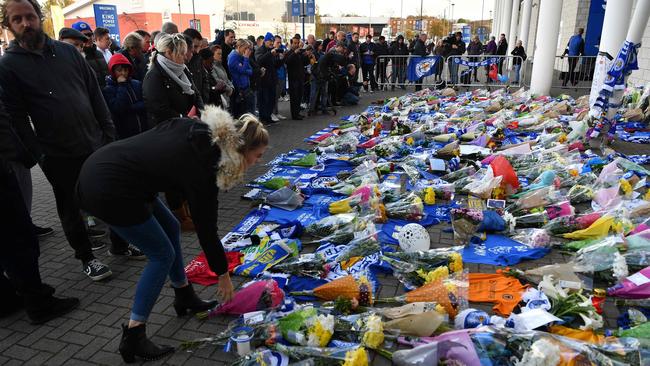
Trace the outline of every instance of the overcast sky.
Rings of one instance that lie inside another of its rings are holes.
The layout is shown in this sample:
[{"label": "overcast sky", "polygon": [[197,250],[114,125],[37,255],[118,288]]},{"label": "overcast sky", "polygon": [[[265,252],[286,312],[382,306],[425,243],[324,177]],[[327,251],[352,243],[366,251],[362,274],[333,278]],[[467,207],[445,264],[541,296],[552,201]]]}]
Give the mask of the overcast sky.
[{"label": "overcast sky", "polygon": [[[363,16],[385,16],[400,17],[400,7],[401,7],[403,16],[412,15],[419,15],[421,0],[384,0],[380,1],[358,0],[316,0],[316,5],[319,7],[321,15],[327,13],[333,16],[337,16],[347,13],[354,13]],[[483,18],[488,19],[493,6],[493,0],[456,0],[452,1],[444,0],[427,0],[423,2],[423,15],[438,16],[442,17],[445,10],[447,11],[447,18],[450,17],[452,3],[454,4],[453,9],[453,18],[468,18],[472,20],[480,20],[483,5]]]}]

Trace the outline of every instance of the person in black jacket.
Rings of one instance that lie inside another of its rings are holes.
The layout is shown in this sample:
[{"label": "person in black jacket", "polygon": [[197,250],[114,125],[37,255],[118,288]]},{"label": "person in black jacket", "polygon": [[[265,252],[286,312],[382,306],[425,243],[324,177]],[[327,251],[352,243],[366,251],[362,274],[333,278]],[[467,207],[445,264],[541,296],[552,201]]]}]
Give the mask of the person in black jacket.
[{"label": "person in black jacket", "polygon": [[387,89],[387,81],[386,73],[389,59],[386,57],[389,55],[389,51],[388,44],[384,36],[380,36],[375,46],[376,66],[376,71],[375,80],[381,84],[380,89],[381,90]]},{"label": "person in black jacket", "polygon": [[[499,41],[497,45],[496,55],[503,56],[507,55],[508,43],[505,34],[501,33]],[[498,63],[498,72],[499,74],[503,74],[503,66],[505,58],[504,57],[500,57]]]},{"label": "person in black jacket", "polygon": [[361,53],[361,65],[362,69],[363,81],[364,90],[367,92],[369,88],[372,93],[377,89],[377,83],[375,78],[374,71],[376,60],[375,48],[376,44],[372,42],[372,36],[367,34],[366,38],[366,42],[360,45],[359,50],[360,55]]},{"label": "person in black jacket", "polygon": [[[203,84],[204,76],[202,70],[202,61],[199,52],[203,38],[200,32],[192,28],[189,28],[183,31],[184,36],[190,37],[185,39],[188,45],[188,50],[192,52],[188,53],[191,57],[186,63],[187,67],[191,74],[196,88],[201,92],[201,96],[204,101],[208,100],[209,96],[204,93],[205,89]],[[191,40],[191,46],[189,45]]]},{"label": "person in black jacket", "polygon": [[168,276],[175,294],[173,306],[179,317],[189,312],[205,311],[215,306],[217,302],[200,300],[187,280],[184,268],[179,223],[157,197],[157,192],[180,186],[188,199],[198,238],[211,270],[219,275],[218,296],[223,304],[232,298],[233,286],[229,276],[227,259],[217,231],[218,195],[220,189],[228,190],[243,181],[245,171],[260,159],[269,144],[269,134],[255,117],[247,114],[235,121],[227,111],[215,106],[208,106],[201,112],[201,120],[182,118],[171,119],[140,135],[109,145],[93,154],[84,165],[80,173],[77,196],[83,208],[106,222],[110,227],[142,250],[149,259],[136,288],[134,303],[128,325],[124,325],[119,350],[125,362],[133,362],[136,356],[146,360],[159,358],[174,351],[172,347],[155,345],[146,335],[146,322]]},{"label": "person in black jacket", "polygon": [[514,83],[519,85],[520,77],[520,71],[522,63],[528,58],[522,44],[522,40],[517,40],[515,48],[512,50],[511,54],[514,56],[519,56],[513,58],[513,63],[515,74],[515,78]]},{"label": "person in black jacket", "polygon": [[[416,41],[415,41],[412,54],[415,56],[425,57],[427,54],[426,45],[425,45],[427,38],[427,33],[422,33]],[[415,91],[418,91],[422,89],[423,78],[419,78],[415,83]]]},{"label": "person in black jacket", "polygon": [[[157,50],[152,56],[152,62],[143,82],[143,94],[145,107],[149,120],[149,126],[153,127],[166,120],[177,117],[193,117],[198,115],[198,111],[204,107],[200,93],[192,81],[192,76],[185,65],[186,56],[188,52],[188,48],[184,34],[178,34],[170,35],[164,34],[159,37],[157,45]],[[179,189],[171,189],[165,192],[165,197],[170,208],[176,215],[181,224],[181,228],[187,232],[195,229],[184,204],[184,199]]]},{"label": "person in black jacket", "polygon": [[[233,50],[236,42],[235,34],[234,30],[230,29],[226,29],[218,35],[213,43],[220,46],[222,50],[222,65],[228,65],[228,57]],[[229,68],[225,66],[225,69],[228,75],[229,79],[233,80],[232,79]]]},{"label": "person in black jacket", "polygon": [[255,60],[260,67],[262,71],[259,84],[258,93],[259,116],[262,123],[266,124],[270,124],[274,123],[271,116],[275,102],[276,89],[278,81],[277,68],[282,64],[282,60],[278,57],[282,50],[278,48],[274,48],[275,37],[268,31],[265,36],[263,45],[255,51]]},{"label": "person in black jacket", "polygon": [[339,42],[328,52],[319,58],[317,65],[316,70],[312,69],[313,79],[311,84],[309,114],[311,115],[316,114],[317,108],[317,102],[320,101],[319,106],[323,114],[334,114],[335,112],[327,109],[328,101],[328,87],[330,80],[337,80],[341,69],[346,65],[346,59],[343,55],[346,51],[346,46],[343,42]]},{"label": "person in black jacket", "polygon": [[466,46],[462,39],[462,32],[458,31],[454,35],[447,38],[446,42],[444,42],[447,49],[447,55],[451,56],[448,60],[448,65],[450,77],[450,81],[452,85],[458,84],[458,64],[453,61],[459,59],[461,55],[465,53]]},{"label": "person in black jacket", "polygon": [[72,25],[72,28],[77,30],[87,38],[82,50],[82,54],[95,73],[99,84],[102,89],[106,83],[105,79],[108,75],[108,66],[103,54],[99,51],[94,43],[94,34],[92,29],[86,22],[77,22]]},{"label": "person in black jacket", "polygon": [[144,47],[144,39],[137,32],[131,32],[124,37],[122,48],[119,52],[124,55],[134,67],[134,73],[133,78],[142,82],[147,71],[147,66],[145,63],[145,59],[143,51]]},{"label": "person in black jacket", "polygon": [[356,68],[356,76],[358,80],[358,74],[360,70],[361,64],[361,59],[359,38],[359,34],[356,32],[354,32],[351,37],[347,45],[347,51],[348,63],[354,64]]},{"label": "person in black jacket", "polygon": [[49,38],[42,29],[42,14],[39,4],[34,0],[7,0],[0,5],[0,11],[4,16],[1,24],[11,31],[15,38],[0,61],[0,84],[3,90],[1,96],[10,117],[10,121],[33,160],[39,163],[54,192],[58,214],[66,237],[75,253],[75,257],[81,261],[84,273],[93,280],[100,280],[111,276],[111,270],[93,255],[92,246],[78,204],[74,199],[74,189],[82,163],[91,153],[103,145],[115,139],[115,129],[94,72],[75,47]]},{"label": "person in black jacket", "polygon": [[71,311],[78,306],[79,300],[75,298],[57,298],[53,296],[54,288],[43,283],[40,275],[38,258],[40,254],[38,238],[32,228],[33,225],[22,195],[21,189],[9,161],[29,167],[33,166],[35,162],[27,150],[26,151],[9,121],[9,117],[0,102],[0,205],[5,213],[4,219],[0,221],[0,230],[3,236],[0,260],[0,318],[8,316],[24,307],[30,322],[34,324],[41,324]]},{"label": "person in black jacket", "polygon": [[313,47],[310,45],[306,45],[304,49],[300,49],[300,38],[291,38],[291,47],[285,56],[285,62],[287,67],[287,71],[289,84],[289,91],[291,115],[293,120],[302,120],[304,117],[300,113],[300,106],[303,94],[305,79],[305,66],[309,64],[309,57],[313,51]]},{"label": "person in black jacket", "polygon": [[392,67],[391,84],[392,82],[391,90],[394,90],[396,85],[400,85],[400,88],[405,89],[406,71],[407,61],[409,53],[408,48],[404,41],[404,35],[398,35],[396,39],[392,44],[390,48],[390,54],[394,56],[392,59]]}]

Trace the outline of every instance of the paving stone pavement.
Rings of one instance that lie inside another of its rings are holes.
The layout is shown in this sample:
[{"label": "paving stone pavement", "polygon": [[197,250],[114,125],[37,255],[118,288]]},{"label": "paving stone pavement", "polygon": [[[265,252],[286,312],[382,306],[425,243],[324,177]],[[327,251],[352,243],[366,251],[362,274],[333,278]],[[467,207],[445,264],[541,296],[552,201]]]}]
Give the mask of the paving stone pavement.
[{"label": "paving stone pavement", "polygon": [[[40,266],[43,281],[55,287],[58,295],[79,297],[82,303],[76,311],[39,326],[29,325],[24,311],[0,320],[0,365],[116,365],[123,363],[117,350],[121,335],[120,327],[128,318],[136,284],[145,262],[111,257],[106,254],[106,248],[96,252],[97,257],[112,267],[113,275],[109,280],[94,283],[83,274],[80,262],[73,258],[73,253],[63,234],[57,214],[51,187],[39,169],[32,169],[34,184],[33,222],[40,226],[53,226],[56,234],[41,240]],[[167,285],[162,291],[147,325],[147,334],[160,344],[178,345],[181,341],[210,336],[224,329],[232,317],[223,317],[202,321],[192,317],[177,318],[172,305],[174,291]],[[385,92],[372,94],[362,94],[361,106],[339,108],[338,116],[314,116],[301,121],[287,120],[270,127],[271,145],[263,160],[267,162],[277,155],[294,148],[305,147],[303,139],[341,116],[359,112],[374,100],[399,94]],[[250,202],[239,199],[247,188],[239,187],[220,194],[219,231],[223,236],[251,210]],[[228,364],[235,359],[212,346],[190,352],[178,352],[160,361],[147,363],[153,365],[215,365]],[[195,233],[184,233],[182,240],[185,264],[201,252]],[[453,246],[453,235],[445,229],[448,225],[436,225],[429,230],[436,247]],[[555,251],[538,261],[525,262],[516,268],[530,268],[544,264],[567,262],[569,255]],[[378,295],[384,297],[403,293],[402,286],[391,276],[382,275],[381,279],[382,287]],[[608,326],[615,326],[616,310],[611,303],[604,310]],[[216,287],[194,286],[203,298],[215,298]],[[268,168],[261,164],[247,172],[247,179],[252,179],[264,173]],[[486,265],[468,265],[471,272],[493,272],[495,267]],[[288,103],[280,103],[280,112],[289,117]],[[377,355],[372,364],[387,365],[388,361]],[[233,275],[233,282],[237,287],[247,280]],[[490,304],[477,306],[490,311]],[[306,251],[315,249],[307,245]]]}]

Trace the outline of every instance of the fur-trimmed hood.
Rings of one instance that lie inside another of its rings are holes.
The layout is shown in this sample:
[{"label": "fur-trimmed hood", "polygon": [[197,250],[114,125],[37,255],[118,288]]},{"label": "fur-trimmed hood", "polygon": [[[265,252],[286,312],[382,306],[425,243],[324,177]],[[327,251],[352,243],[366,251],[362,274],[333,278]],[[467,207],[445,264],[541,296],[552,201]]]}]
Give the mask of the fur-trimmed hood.
[{"label": "fur-trimmed hood", "polygon": [[244,181],[245,165],[244,156],[238,151],[244,144],[235,126],[235,121],[230,113],[217,106],[207,104],[201,114],[201,121],[208,125],[212,136],[212,143],[218,146],[221,151],[221,156],[218,165],[217,180],[217,184],[220,189],[227,190]]}]

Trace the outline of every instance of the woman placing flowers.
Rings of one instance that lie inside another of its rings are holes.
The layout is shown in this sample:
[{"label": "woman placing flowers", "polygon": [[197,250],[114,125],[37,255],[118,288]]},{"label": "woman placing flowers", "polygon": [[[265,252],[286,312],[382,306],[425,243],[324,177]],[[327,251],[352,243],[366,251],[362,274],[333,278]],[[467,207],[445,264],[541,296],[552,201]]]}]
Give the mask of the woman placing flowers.
[{"label": "woman placing flowers", "polygon": [[269,142],[268,132],[253,115],[245,115],[235,122],[225,110],[208,105],[201,113],[201,119],[177,118],[171,119],[140,135],[108,145],[92,154],[83,165],[76,192],[83,209],[104,221],[123,238],[143,251],[149,260],[138,283],[129,324],[123,327],[123,335],[119,350],[125,362],[132,362],[136,356],[149,360],[159,358],[174,351],[172,347],[159,347],[146,338],[145,323],[168,275],[175,293],[174,307],[179,317],[188,311],[195,312],[205,311],[215,306],[216,302],[200,300],[187,280],[182,259],[179,222],[157,197],[157,192],[180,186],[188,201],[199,240],[211,270],[219,275],[218,293],[223,303],[231,300],[233,287],[228,274],[228,263],[217,233],[218,189],[228,189],[242,181],[245,170],[255,164],[263,154]]}]

